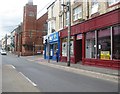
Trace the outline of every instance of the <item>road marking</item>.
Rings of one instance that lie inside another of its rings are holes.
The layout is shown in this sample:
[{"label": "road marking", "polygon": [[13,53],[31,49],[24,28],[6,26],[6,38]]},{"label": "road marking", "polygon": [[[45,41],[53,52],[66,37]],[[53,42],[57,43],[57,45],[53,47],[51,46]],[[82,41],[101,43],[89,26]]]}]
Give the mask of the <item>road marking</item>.
[{"label": "road marking", "polygon": [[24,73],[19,72],[22,76],[26,78],[32,85],[36,87],[37,85],[33,82],[27,77],[23,74]]},{"label": "road marking", "polygon": [[36,60],[27,59],[27,60],[33,62],[31,61],[35,61]]},{"label": "road marking", "polygon": [[13,65],[9,65],[14,69],[16,69]]}]

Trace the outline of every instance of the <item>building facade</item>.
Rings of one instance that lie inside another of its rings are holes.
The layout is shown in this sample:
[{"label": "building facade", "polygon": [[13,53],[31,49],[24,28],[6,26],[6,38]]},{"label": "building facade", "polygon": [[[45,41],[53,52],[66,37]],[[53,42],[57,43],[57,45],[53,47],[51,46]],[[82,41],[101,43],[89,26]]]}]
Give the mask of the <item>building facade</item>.
[{"label": "building facade", "polygon": [[[98,2],[98,0],[92,0],[88,2],[79,2],[79,0],[72,0],[71,3],[71,27],[70,52],[71,57],[70,59],[72,63],[76,63],[80,62],[83,64],[98,66],[104,67],[115,68],[120,68],[120,47],[119,43],[120,33],[120,22],[118,18],[120,14],[120,1],[118,0],[111,0],[111,2]],[[60,15],[59,17],[63,18],[62,24],[63,28],[59,28],[60,36],[60,61],[67,62],[67,42],[68,32],[67,28],[68,24],[68,10],[67,12],[65,7],[64,6],[63,10],[64,11],[60,10]],[[63,1],[63,4],[67,5],[67,1]]]},{"label": "building facade", "polygon": [[44,36],[44,57],[45,59],[49,59],[56,60],[56,53],[57,51],[59,55],[60,53],[60,38],[58,30],[59,30],[59,24],[58,26],[59,20],[60,20],[58,14],[59,16],[59,6],[58,8],[59,4],[59,1],[57,0],[55,0],[52,4],[51,3],[47,9],[48,11],[48,17],[47,21],[48,25],[48,31],[46,36]]},{"label": "building facade", "polygon": [[31,1],[30,1],[25,5],[24,9],[23,20],[23,24],[22,39],[22,55],[34,55],[35,50],[34,45],[35,45],[36,31],[36,22],[37,10],[37,6],[32,4],[34,3]]},{"label": "building facade", "polygon": [[39,54],[43,54],[44,47],[43,42],[43,35],[44,37],[47,33],[47,25],[48,13],[46,13],[43,15],[38,19],[37,20],[36,24],[37,22],[36,27],[36,33],[37,31],[35,43],[36,45],[35,44],[36,53]]},{"label": "building facade", "polygon": [[10,47],[12,53],[16,52],[15,51],[15,28],[11,33],[11,47],[10,45],[11,49]]},{"label": "building facade", "polygon": [[[16,46],[16,51],[20,52],[21,54],[21,55],[25,56],[38,54],[42,54],[43,50],[43,36],[46,35],[46,24],[47,16],[48,16],[46,12],[44,15],[37,19],[37,6],[35,5],[33,5],[33,1],[31,0],[29,0],[27,4],[24,7],[23,18],[23,22],[21,30],[21,33],[17,34],[19,33],[16,33],[16,39],[15,37],[16,41],[15,39],[16,43],[17,43]],[[18,41],[19,39],[19,35],[20,37],[20,42]],[[20,47],[17,45],[18,44],[20,44]],[[17,50],[18,47],[19,50]]]},{"label": "building facade", "polygon": [[14,44],[10,45],[14,47],[14,53],[17,54],[22,55],[22,26],[23,28],[22,24],[20,25],[14,29],[14,33],[15,32],[13,36],[14,36],[12,40],[12,43]]},{"label": "building facade", "polygon": [[6,33],[5,38],[4,36],[1,40],[2,49],[5,49],[6,51],[7,43],[7,35]]}]

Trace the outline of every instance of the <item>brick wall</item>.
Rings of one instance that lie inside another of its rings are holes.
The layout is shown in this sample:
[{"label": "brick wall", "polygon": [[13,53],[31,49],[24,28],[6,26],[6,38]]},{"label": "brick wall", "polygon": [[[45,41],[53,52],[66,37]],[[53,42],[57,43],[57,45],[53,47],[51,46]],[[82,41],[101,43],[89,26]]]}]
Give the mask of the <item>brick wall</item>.
[{"label": "brick wall", "polygon": [[22,55],[32,55],[37,54],[38,51],[41,51],[42,53],[43,47],[43,37],[46,33],[45,30],[46,32],[46,28],[45,26],[47,18],[47,13],[43,15],[43,16],[38,19],[36,19],[37,13],[37,7],[36,5],[32,5],[26,4],[25,8],[24,6],[23,22],[23,26],[22,39],[22,48],[21,52],[22,50]]}]

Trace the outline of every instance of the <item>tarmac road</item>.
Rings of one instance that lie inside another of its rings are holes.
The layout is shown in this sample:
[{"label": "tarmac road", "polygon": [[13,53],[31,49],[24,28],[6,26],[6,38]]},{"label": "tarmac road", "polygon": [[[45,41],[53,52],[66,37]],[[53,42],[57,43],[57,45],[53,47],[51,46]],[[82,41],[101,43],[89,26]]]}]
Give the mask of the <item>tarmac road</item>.
[{"label": "tarmac road", "polygon": [[2,79],[3,77],[2,82],[2,92],[41,92],[35,87],[26,79],[18,72],[12,67],[14,66],[8,65],[4,65],[2,68],[2,74],[3,72]]},{"label": "tarmac road", "polygon": [[[88,75],[82,75],[60,69],[51,67],[44,65],[36,63],[33,61],[28,61],[27,59],[20,57],[18,57],[14,55],[9,54],[6,56],[2,56],[3,76],[2,78],[4,79],[3,84],[3,90],[5,91],[9,91],[12,90],[14,91],[17,87],[17,86],[15,87],[14,85],[12,86],[13,83],[9,83],[9,84],[4,82],[8,81],[9,82],[9,79],[5,76],[8,76],[8,74],[12,74],[11,78],[10,79],[21,83],[18,83],[18,87],[20,85],[24,86],[24,84],[22,82],[26,82],[26,83],[30,88],[29,89],[32,91],[31,87],[33,90],[42,92],[118,92],[118,83],[117,83],[110,81],[99,79],[87,76]],[[9,90],[9,86],[8,88],[7,85],[11,86],[11,89]],[[26,80],[26,76],[29,80],[28,81]],[[18,90],[22,92],[23,89]],[[8,72],[6,71],[11,70]],[[23,81],[21,82],[19,80]],[[13,79],[16,78],[18,79]]]}]

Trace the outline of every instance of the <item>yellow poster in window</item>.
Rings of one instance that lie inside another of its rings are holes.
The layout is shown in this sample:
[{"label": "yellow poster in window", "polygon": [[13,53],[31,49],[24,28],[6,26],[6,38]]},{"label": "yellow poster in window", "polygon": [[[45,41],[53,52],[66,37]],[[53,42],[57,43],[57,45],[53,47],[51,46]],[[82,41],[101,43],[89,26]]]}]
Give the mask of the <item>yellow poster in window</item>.
[{"label": "yellow poster in window", "polygon": [[109,60],[110,58],[110,51],[101,51],[100,59],[102,59]]}]

